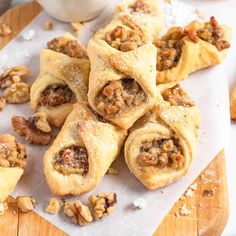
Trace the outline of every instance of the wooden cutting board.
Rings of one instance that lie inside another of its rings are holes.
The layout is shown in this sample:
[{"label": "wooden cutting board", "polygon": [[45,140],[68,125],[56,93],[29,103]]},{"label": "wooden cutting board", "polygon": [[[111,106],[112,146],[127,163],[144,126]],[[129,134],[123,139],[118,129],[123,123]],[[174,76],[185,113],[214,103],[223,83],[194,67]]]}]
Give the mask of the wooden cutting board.
[{"label": "wooden cutting board", "polygon": [[[228,218],[228,202],[226,178],[225,161],[224,151],[221,151],[210,164],[195,181],[197,184],[197,188],[191,197],[187,198],[183,194],[183,199],[180,199],[165,218],[154,234],[154,236],[197,236],[201,235],[208,236],[219,236],[224,228]],[[45,220],[34,212],[31,212],[26,214],[22,213],[10,206],[4,216],[0,216],[0,235],[5,236],[31,236],[35,235],[42,236],[65,236],[66,234]],[[12,35],[1,37],[0,35],[0,48],[2,48],[22,30],[42,9],[36,2],[27,3],[19,5],[11,9],[0,17],[0,23],[6,23],[10,25],[13,31]],[[189,215],[176,217],[176,213],[179,213],[179,209],[184,203],[191,213]],[[208,192],[205,190],[211,190],[212,196],[206,196]],[[12,200],[9,196],[8,201]]]}]

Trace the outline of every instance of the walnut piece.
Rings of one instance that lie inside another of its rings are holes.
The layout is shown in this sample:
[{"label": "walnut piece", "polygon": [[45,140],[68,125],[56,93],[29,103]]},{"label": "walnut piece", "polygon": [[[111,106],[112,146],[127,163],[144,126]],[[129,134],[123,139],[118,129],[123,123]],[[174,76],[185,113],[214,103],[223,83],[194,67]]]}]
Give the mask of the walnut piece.
[{"label": "walnut piece", "polygon": [[118,174],[118,170],[114,168],[110,167],[109,168],[107,172],[107,174],[116,175]]},{"label": "walnut piece", "polygon": [[5,212],[8,208],[7,202],[2,202],[4,203],[0,202],[0,216],[2,216],[6,213]]},{"label": "walnut piece", "polygon": [[36,200],[31,196],[19,196],[16,198],[16,202],[17,206],[22,212],[27,213],[33,210],[34,210],[36,202]]},{"label": "walnut piece", "polygon": [[20,82],[18,82],[13,84],[4,91],[3,95],[6,100],[8,103],[19,104],[24,103],[29,101],[30,97],[30,86],[26,83]]},{"label": "walnut piece", "polygon": [[151,11],[150,7],[146,2],[145,0],[136,0],[134,4],[129,7],[133,10],[132,11],[140,13],[149,14],[151,13]]},{"label": "walnut piece", "polygon": [[18,135],[26,137],[26,141],[33,144],[45,145],[49,143],[51,139],[51,129],[47,121],[46,115],[43,113],[37,113],[27,119],[23,117],[17,116],[13,116],[12,119],[12,124],[13,128]]},{"label": "walnut piece", "polygon": [[48,31],[52,30],[54,26],[52,22],[45,22],[44,25],[44,30]]},{"label": "walnut piece", "polygon": [[4,97],[0,97],[0,110],[1,112],[4,108],[6,104],[6,101]]},{"label": "walnut piece", "polygon": [[59,212],[60,208],[60,203],[57,199],[57,198],[52,197],[50,200],[49,204],[48,205],[45,210],[45,212],[49,213],[50,214],[55,214]]},{"label": "walnut piece", "polygon": [[29,69],[27,67],[23,66],[13,66],[15,67],[7,68],[5,69],[3,73],[0,77],[0,88],[5,88],[10,86],[15,83],[20,82],[28,77],[29,73]]},{"label": "walnut piece", "polygon": [[97,195],[93,195],[89,196],[89,201],[93,209],[93,215],[95,220],[98,220],[106,216],[111,214],[113,212],[115,204],[117,203],[117,197],[116,193],[112,192],[110,193],[100,193]]},{"label": "walnut piece", "polygon": [[71,22],[71,26],[74,31],[78,36],[83,25],[82,23],[78,22]]},{"label": "walnut piece", "polygon": [[0,135],[0,166],[3,167],[14,167],[25,168],[26,166],[26,162],[25,160],[27,156],[26,154],[26,150],[24,145],[16,141],[14,136],[7,134],[3,134],[5,135]]},{"label": "walnut piece", "polygon": [[82,226],[92,222],[93,220],[93,218],[89,208],[85,205],[83,204],[79,201],[77,201],[73,202],[65,203],[64,208],[64,212],[70,219],[71,217],[72,222],[73,222]]},{"label": "walnut piece", "polygon": [[12,33],[12,30],[8,24],[6,24],[2,23],[1,25],[0,23],[0,36],[4,36],[8,35]]},{"label": "walnut piece", "polygon": [[133,50],[143,45],[144,43],[143,37],[141,33],[139,31],[129,30],[128,30],[121,26],[118,26],[110,32],[105,33],[105,41],[114,48],[121,51],[125,52]]}]

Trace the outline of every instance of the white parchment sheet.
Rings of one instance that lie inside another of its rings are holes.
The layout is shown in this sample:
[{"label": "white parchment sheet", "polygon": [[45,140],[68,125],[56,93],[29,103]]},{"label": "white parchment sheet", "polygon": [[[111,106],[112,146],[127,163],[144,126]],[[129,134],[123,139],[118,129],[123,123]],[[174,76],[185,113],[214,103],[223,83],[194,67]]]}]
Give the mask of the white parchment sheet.
[{"label": "white parchment sheet", "polygon": [[[116,192],[118,196],[118,201],[116,209],[112,215],[98,222],[93,223],[85,227],[80,227],[71,223],[69,219],[65,217],[63,213],[55,215],[50,215],[44,212],[44,210],[52,194],[48,188],[43,173],[43,155],[48,146],[36,146],[27,144],[28,155],[27,166],[26,170],[15,190],[12,196],[25,195],[31,195],[35,197],[37,201],[37,205],[35,211],[43,217],[70,235],[91,236],[139,236],[151,235],[163,218],[185,190],[222,148],[227,146],[228,141],[229,127],[228,94],[227,83],[224,72],[224,62],[222,65],[201,71],[190,76],[183,84],[183,86],[189,94],[196,102],[202,112],[202,122],[198,147],[196,156],[189,174],[179,181],[161,190],[153,191],[148,191],[130,173],[122,157],[112,165],[119,170],[118,176],[112,175],[106,175],[101,184],[91,193],[97,193],[101,191],[109,192],[112,191]],[[31,84],[36,77],[39,71],[39,55],[40,49],[46,47],[46,43],[53,38],[67,31],[71,31],[70,26],[52,19],[44,12],[42,12],[10,43],[0,52],[0,65],[1,69],[15,65],[27,65],[31,70]],[[0,113],[0,133],[9,133],[15,135],[20,142],[25,143],[24,138],[18,137],[14,132],[11,125],[11,117],[14,115],[26,116],[30,114],[29,104],[17,105],[13,105],[7,104],[3,112]],[[103,14],[94,20],[84,24],[80,36],[80,41],[85,45],[95,30],[109,20],[115,2],[109,1],[110,2]],[[132,201],[141,197],[145,198],[147,205],[144,209],[134,211],[131,206]],[[55,27],[52,31],[43,31],[43,24],[48,21],[53,22]],[[25,41],[21,36],[33,30],[34,35],[31,41]],[[87,204],[88,193],[78,198]]]}]

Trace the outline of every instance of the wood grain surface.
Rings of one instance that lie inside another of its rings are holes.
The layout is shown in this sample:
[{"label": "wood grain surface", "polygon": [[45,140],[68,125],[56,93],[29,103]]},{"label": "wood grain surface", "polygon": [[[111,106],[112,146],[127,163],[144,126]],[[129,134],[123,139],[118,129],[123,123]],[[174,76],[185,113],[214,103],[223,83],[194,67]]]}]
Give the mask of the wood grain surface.
[{"label": "wood grain surface", "polygon": [[[177,202],[158,228],[154,234],[154,236],[197,236],[201,235],[208,236],[219,236],[224,228],[228,218],[228,202],[226,176],[224,151],[221,151],[210,164],[195,181],[197,184],[197,190],[194,191],[193,196],[186,198],[185,195]],[[9,208],[3,216],[0,216],[0,236],[65,236],[66,234],[45,220],[34,212],[26,213],[27,214],[19,212],[11,203],[11,197],[8,198]],[[41,7],[36,2],[26,3],[27,4],[18,5],[8,11],[0,17],[0,23],[6,23],[10,25],[13,31],[11,35],[0,37],[0,48],[4,47],[12,39],[41,11]],[[182,216],[176,217],[176,215],[183,204],[190,210],[190,214],[186,216]],[[205,196],[206,190],[212,190],[212,196]]]}]

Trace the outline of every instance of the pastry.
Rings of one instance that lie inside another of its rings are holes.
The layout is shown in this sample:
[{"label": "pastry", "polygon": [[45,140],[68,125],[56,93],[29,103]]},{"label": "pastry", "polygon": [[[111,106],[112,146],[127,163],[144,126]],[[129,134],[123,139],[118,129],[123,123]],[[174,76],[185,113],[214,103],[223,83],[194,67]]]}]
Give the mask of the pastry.
[{"label": "pastry", "polygon": [[85,104],[76,103],[74,107],[73,111],[70,113],[57,137],[47,152],[44,157],[44,171],[49,187],[54,194],[59,195],[71,194],[78,195],[89,191],[96,187],[101,181],[111,164],[116,158],[118,154],[126,136],[126,131],[112,125],[95,113]]},{"label": "pastry", "polygon": [[48,49],[42,49],[40,56],[40,73],[38,77],[31,87],[30,98],[31,106],[34,111],[44,112],[46,115],[49,122],[57,127],[61,127],[63,124],[66,118],[71,111],[75,102],[87,100],[88,78],[89,77],[90,65],[85,49],[80,45],[72,35],[66,33],[48,43]]},{"label": "pastry", "polygon": [[230,100],[230,112],[231,120],[234,121],[236,120],[236,87],[234,87],[231,93]]},{"label": "pastry", "polygon": [[171,84],[164,84],[157,87],[158,95],[157,103],[153,109],[143,117],[136,122],[134,126],[133,126],[125,144],[125,160],[130,170],[146,188],[153,190],[167,185],[179,179],[189,171],[195,152],[197,141],[198,131],[200,123],[200,114],[199,110],[194,104],[194,103],[180,87],[179,85]]},{"label": "pastry", "polygon": [[5,135],[0,135],[0,202],[3,202],[9,195],[14,189],[16,185],[23,173],[26,166],[26,150],[24,145],[16,141],[14,136],[12,136],[8,134],[3,134]]},{"label": "pastry", "polygon": [[215,18],[211,17],[209,22],[203,23],[196,21],[193,22],[184,28],[178,27],[172,27],[162,38],[155,41],[154,43],[157,48],[157,84],[164,83],[175,82],[183,80],[191,73],[201,69],[221,63],[225,57],[230,46],[229,42],[231,37],[231,30],[226,26],[218,24]]},{"label": "pastry", "polygon": [[99,30],[89,42],[88,47],[88,53],[91,63],[91,70],[89,80],[88,100],[90,105],[94,110],[107,119],[120,127],[127,129],[131,127],[134,122],[152,108],[155,102],[156,76],[156,47],[150,42],[146,41],[142,31],[136,30],[123,24],[119,20],[115,19],[103,29]]},{"label": "pastry", "polygon": [[115,18],[117,18],[122,21],[123,24],[128,26],[129,27],[136,27],[140,29],[143,33],[148,41],[153,41],[160,32],[164,24],[164,15],[162,10],[159,5],[159,2],[156,0],[127,0],[118,4],[116,8]]}]

